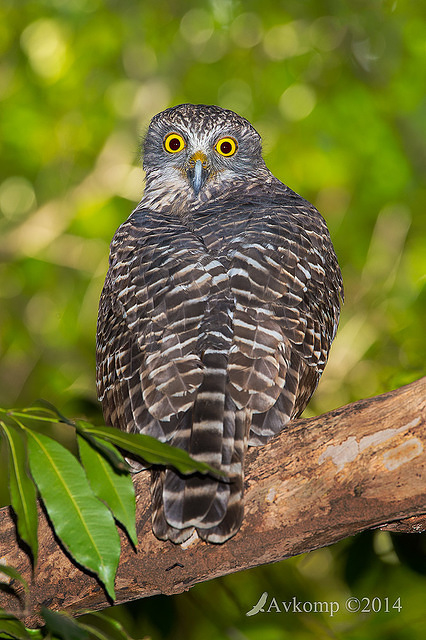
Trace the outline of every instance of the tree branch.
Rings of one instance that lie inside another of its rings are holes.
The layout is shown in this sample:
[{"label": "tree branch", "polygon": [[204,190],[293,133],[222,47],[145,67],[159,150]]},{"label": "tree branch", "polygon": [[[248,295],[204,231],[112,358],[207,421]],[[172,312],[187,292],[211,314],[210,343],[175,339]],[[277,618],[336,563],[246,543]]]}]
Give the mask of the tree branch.
[{"label": "tree branch", "polygon": [[[176,594],[188,589],[196,583],[326,546],[363,530],[383,525],[392,530],[414,531],[425,530],[426,498],[425,474],[426,456],[426,428],[425,421],[426,377],[409,385],[383,395],[359,401],[312,419],[294,421],[265,447],[249,449],[246,464],[245,518],[241,531],[232,539],[220,546],[205,543],[197,539],[185,547],[159,541],[152,535],[150,517],[149,473],[143,471],[134,478],[137,496],[137,522],[139,545],[136,552],[121,532],[122,554],[116,581],[117,603],[158,594]],[[30,593],[25,597],[19,586],[12,583],[20,598],[12,593],[0,593],[0,605],[25,619],[27,625],[38,625],[37,612],[42,605],[76,614],[88,609],[99,610],[111,604],[97,580],[74,565],[58,544],[43,512],[40,508],[39,561],[33,579],[29,558],[17,544],[15,527],[8,507],[0,511],[0,561],[15,567],[30,583]]]}]

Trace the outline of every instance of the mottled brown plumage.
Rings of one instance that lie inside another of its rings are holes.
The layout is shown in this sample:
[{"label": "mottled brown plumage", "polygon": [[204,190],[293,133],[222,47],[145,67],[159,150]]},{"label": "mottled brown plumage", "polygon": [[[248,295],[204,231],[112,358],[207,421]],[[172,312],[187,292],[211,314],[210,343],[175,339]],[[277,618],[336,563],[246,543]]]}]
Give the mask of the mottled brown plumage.
[{"label": "mottled brown plumage", "polygon": [[262,160],[260,137],[247,120],[230,111],[213,106],[183,104],[154,116],[145,139],[146,188],[140,204],[116,233],[111,244],[110,265],[100,302],[97,339],[97,383],[106,423],[126,431],[147,434],[184,449],[194,457],[228,473],[229,483],[196,474],[187,478],[170,469],[152,470],[153,529],[157,537],[183,543],[195,530],[202,539],[222,543],[237,532],[243,519],[243,465],[246,446],[263,444],[302,412],[320,380],[337,327],[343,293],[341,274],[325,222],[315,208],[272,175]]}]

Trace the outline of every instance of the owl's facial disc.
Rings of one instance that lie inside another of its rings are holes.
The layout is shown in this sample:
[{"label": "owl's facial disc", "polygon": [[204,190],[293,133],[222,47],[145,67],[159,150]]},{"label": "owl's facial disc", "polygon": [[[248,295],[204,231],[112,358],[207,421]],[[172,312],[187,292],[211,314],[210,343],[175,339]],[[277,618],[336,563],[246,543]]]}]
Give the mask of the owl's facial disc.
[{"label": "owl's facial disc", "polygon": [[192,155],[188,162],[187,176],[190,183],[193,188],[195,195],[198,195],[202,187],[210,174],[210,170],[206,156],[202,151],[198,151]]}]

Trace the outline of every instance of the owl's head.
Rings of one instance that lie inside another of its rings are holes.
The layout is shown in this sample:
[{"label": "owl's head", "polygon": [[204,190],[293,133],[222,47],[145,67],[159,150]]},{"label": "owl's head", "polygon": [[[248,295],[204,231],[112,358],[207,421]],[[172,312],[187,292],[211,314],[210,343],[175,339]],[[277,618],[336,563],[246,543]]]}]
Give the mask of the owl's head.
[{"label": "owl's head", "polygon": [[261,137],[247,120],[232,111],[211,105],[201,105],[183,104],[168,109],[156,115],[150,123],[144,143],[144,160],[143,165],[146,172],[147,188],[166,189],[176,195],[179,191],[197,198],[223,187],[257,176],[266,169],[261,153]]}]

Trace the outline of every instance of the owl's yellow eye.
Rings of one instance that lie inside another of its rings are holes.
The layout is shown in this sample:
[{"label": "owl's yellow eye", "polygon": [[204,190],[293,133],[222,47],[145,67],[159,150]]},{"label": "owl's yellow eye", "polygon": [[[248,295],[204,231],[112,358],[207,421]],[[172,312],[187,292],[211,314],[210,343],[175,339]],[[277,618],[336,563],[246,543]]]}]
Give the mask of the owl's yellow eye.
[{"label": "owl's yellow eye", "polygon": [[232,156],[236,152],[237,148],[237,141],[230,137],[224,137],[217,142],[215,146],[216,151],[223,156],[228,157]]},{"label": "owl's yellow eye", "polygon": [[179,134],[175,133],[172,133],[167,135],[163,142],[165,150],[171,153],[176,153],[181,151],[185,146],[185,141],[183,137]]}]

